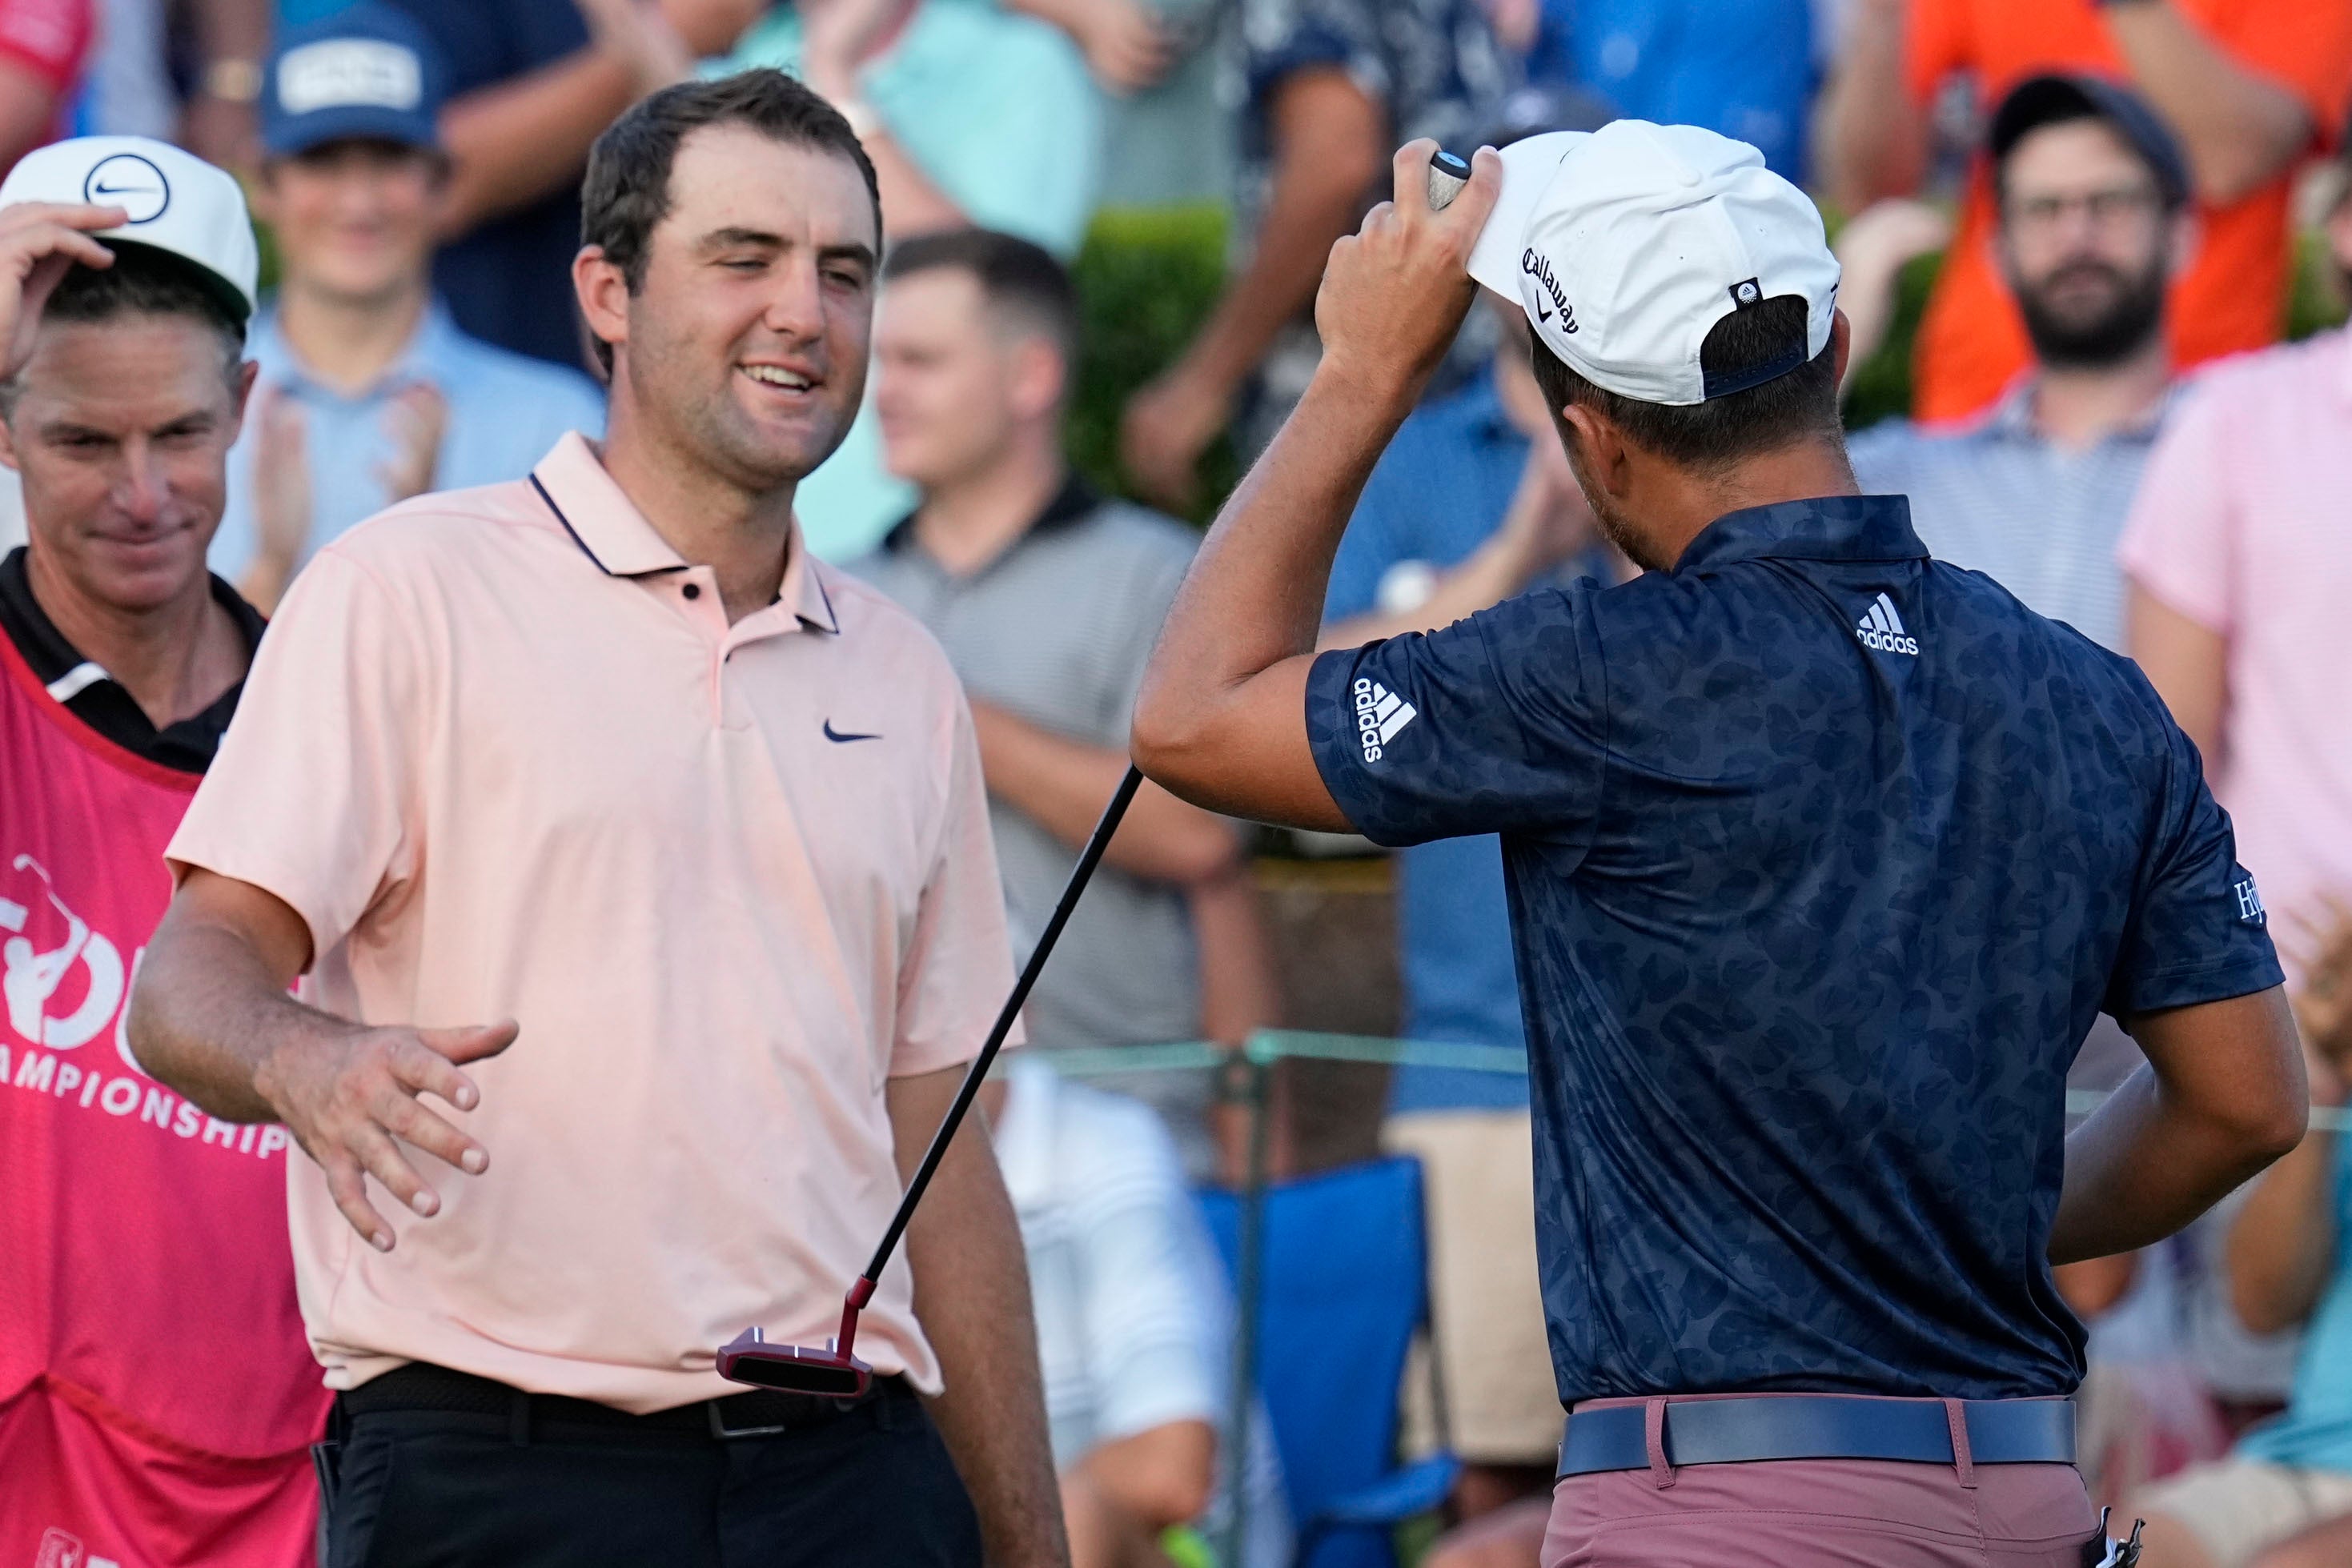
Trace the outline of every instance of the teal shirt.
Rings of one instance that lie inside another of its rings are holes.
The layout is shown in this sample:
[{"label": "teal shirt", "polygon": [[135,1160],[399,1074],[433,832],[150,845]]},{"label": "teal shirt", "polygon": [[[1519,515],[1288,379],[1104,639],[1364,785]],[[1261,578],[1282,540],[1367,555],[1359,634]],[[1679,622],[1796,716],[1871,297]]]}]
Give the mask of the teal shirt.
[{"label": "teal shirt", "polygon": [[[1025,237],[1068,261],[1079,248],[1094,208],[1099,178],[1105,105],[1076,48],[1060,30],[979,0],[927,0],[891,48],[859,72],[863,98],[911,162],[977,225]],[[869,399],[839,450],[802,483],[795,504],[810,549],[820,558],[839,560],[864,554],[916,503],[913,489],[887,473],[869,388]],[[803,29],[795,8],[780,4],[742,38],[734,53],[707,68],[716,76],[763,65],[800,73]]]},{"label": "teal shirt", "polygon": [[[862,95],[906,154],[976,225],[1027,237],[1067,261],[1081,243],[1097,198],[1105,105],[1076,48],[1061,31],[1033,18],[1003,12],[982,0],[931,0],[919,7],[896,44],[858,73]],[[796,8],[778,5],[711,68],[714,75],[767,65],[798,75],[802,62],[802,28]]]},{"label": "teal shirt", "polygon": [[2240,1444],[2240,1457],[2283,1465],[2352,1472],[2352,1249],[2344,1241],[2352,1224],[2352,1170],[2339,1148],[2336,1165],[2335,1202],[2338,1242],[2335,1272],[2318,1309],[2307,1327],[2288,1408],[2278,1419],[2250,1433]]}]

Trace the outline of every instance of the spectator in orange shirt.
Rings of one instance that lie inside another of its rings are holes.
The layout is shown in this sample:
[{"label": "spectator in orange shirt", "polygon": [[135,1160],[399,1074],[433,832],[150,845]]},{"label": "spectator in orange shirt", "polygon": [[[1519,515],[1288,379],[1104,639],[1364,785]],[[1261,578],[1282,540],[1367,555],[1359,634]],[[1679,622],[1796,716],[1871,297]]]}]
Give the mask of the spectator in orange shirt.
[{"label": "spectator in orange shirt", "polygon": [[[2188,153],[2201,225],[2200,254],[2174,287],[2169,311],[2176,363],[2183,366],[2274,341],[2280,330],[2291,270],[2290,182],[2296,164],[2341,122],[2352,95],[2352,0],[1860,0],[1838,72],[1823,98],[1820,137],[1828,193],[1849,211],[1918,186],[1929,156],[1929,110],[1948,78],[1971,72],[1979,104],[1997,103],[2024,78],[2050,70],[2102,72],[2128,79],[2175,128]],[[2024,329],[1991,265],[1990,185],[1980,159],[1969,172],[1962,218],[1917,339],[1913,413],[1923,421],[1962,417],[1992,401],[2030,360]]]}]

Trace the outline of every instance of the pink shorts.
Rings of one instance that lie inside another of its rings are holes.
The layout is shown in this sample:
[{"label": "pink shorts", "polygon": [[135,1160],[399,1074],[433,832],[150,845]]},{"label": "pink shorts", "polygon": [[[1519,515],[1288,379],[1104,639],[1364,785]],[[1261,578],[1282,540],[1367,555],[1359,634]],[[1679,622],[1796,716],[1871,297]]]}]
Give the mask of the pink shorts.
[{"label": "pink shorts", "polygon": [[[2056,1464],[1943,1465],[1870,1460],[1785,1460],[1608,1472],[1566,1478],[1556,1484],[1541,1562],[1547,1568],[2081,1568],[2085,1545],[2097,1534],[2097,1517],[2075,1468]],[[1644,1401],[1595,1400],[1578,1404],[1579,1410]]]}]

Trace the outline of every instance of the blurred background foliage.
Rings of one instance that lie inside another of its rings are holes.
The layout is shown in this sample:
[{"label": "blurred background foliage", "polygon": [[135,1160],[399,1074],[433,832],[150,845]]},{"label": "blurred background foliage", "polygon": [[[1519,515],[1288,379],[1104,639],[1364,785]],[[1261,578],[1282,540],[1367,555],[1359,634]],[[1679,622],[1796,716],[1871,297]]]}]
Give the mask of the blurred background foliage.
[{"label": "blurred background foliage", "polygon": [[[1224,280],[1228,255],[1227,214],[1219,204],[1204,203],[1168,208],[1107,209],[1096,216],[1073,270],[1081,302],[1084,351],[1066,438],[1073,462],[1093,485],[1106,493],[1129,494],[1118,457],[1120,413],[1128,398],[1173,361],[1210,314]],[[1239,463],[1230,440],[1220,439],[1202,463],[1201,497],[1192,520],[1204,525],[1239,478]]]}]

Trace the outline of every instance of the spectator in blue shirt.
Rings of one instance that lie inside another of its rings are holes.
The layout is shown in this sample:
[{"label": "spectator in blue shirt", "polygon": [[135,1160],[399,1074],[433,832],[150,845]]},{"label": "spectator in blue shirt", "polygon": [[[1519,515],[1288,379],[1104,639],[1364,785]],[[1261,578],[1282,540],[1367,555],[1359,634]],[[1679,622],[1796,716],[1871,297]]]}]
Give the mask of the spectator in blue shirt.
[{"label": "spectator in blue shirt", "polygon": [[1806,178],[1806,133],[1811,100],[1831,54],[1832,0],[1542,0],[1539,26],[1527,65],[1531,82],[1573,83],[1605,98],[1616,113],[1632,119],[1702,126],[1758,147],[1771,169],[1794,182]]},{"label": "spectator in blue shirt", "polygon": [[[1499,347],[1488,372],[1415,412],[1381,458],[1359,502],[1331,571],[1322,645],[1345,647],[1445,626],[1537,585],[1590,574],[1613,580],[1617,564],[1598,540],[1531,372],[1524,319],[1496,301]],[[1548,1489],[1558,1424],[1535,1270],[1528,1082],[1522,1074],[1405,1065],[1394,1070],[1385,1141],[1423,1161],[1429,1199],[1433,1308],[1451,1446],[1466,1461],[1456,1509],[1465,1518],[1483,1514],[1522,1491]],[[1396,917],[1405,1035],[1413,1040],[1524,1049],[1499,843],[1484,835],[1418,844],[1396,855]]]},{"label": "spectator in blue shirt", "polygon": [[[1196,804],[1398,845],[1500,832],[1530,1064],[1541,1288],[1565,1427],[1546,1557],[1650,1568],[1699,1562],[2079,1563],[2096,1521],[2071,1458],[2084,1339],[2049,1270],[2168,1235],[2297,1143],[2307,1114],[2300,1053],[2260,899],[2189,745],[2135,665],[2031,612],[1986,579],[1930,560],[1897,497],[1859,496],[1842,446],[1837,272],[1811,204],[1746,147],[1699,129],[1625,122],[1476,154],[1475,179],[1444,214],[1427,206],[1428,141],[1397,153],[1391,200],[1335,251],[1317,306],[1327,354],[1296,411],[1206,540],[1170,614],[1136,710],[1134,753],[1146,774]],[[1595,519],[1644,573],[1628,584],[1536,591],[1438,632],[1314,653],[1322,591],[1349,507],[1465,316],[1477,281],[1521,305],[1539,345],[1535,372]],[[2123,1020],[2151,1061],[2068,1138],[2064,1071],[2101,1011]]]},{"label": "spectator in blue shirt", "polygon": [[312,552],[367,517],[414,494],[509,480],[525,475],[567,429],[602,434],[604,398],[586,376],[489,346],[462,333],[431,289],[430,268],[436,213],[446,189],[446,162],[435,130],[444,73],[432,42],[402,13],[365,2],[287,37],[265,77],[265,161],[255,204],[271,225],[282,268],[278,294],[254,322],[247,351],[261,368],[247,426],[230,456],[228,505],[210,551],[212,566],[267,611]]}]

